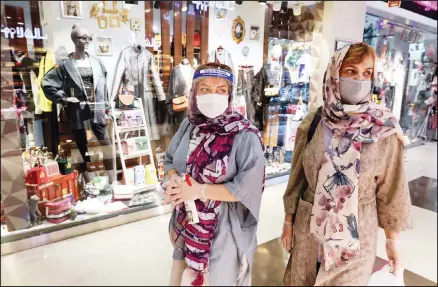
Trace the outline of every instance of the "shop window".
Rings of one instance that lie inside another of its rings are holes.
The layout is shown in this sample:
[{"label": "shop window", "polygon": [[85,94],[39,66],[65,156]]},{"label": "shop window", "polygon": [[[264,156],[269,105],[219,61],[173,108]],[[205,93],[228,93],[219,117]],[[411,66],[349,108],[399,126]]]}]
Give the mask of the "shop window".
[{"label": "shop window", "polygon": [[2,147],[2,242],[29,237],[56,226],[68,227],[79,222],[84,223],[109,214],[123,214],[133,208],[145,209],[161,205],[162,199],[159,184],[163,177],[163,154],[185,115],[185,110],[173,109],[172,98],[186,97],[190,86],[182,87],[177,80],[191,73],[196,66],[207,61],[208,47],[208,11],[202,11],[186,1],[2,1],[1,93]]},{"label": "shop window", "polygon": [[429,31],[421,30],[411,25],[396,22],[372,15],[367,13],[364,34],[364,41],[376,49],[378,73],[374,84],[373,99],[376,103],[386,105],[387,108],[391,109],[400,120],[400,124],[407,136],[413,141],[419,139],[436,139],[436,95],[434,95],[434,75],[436,71],[436,43],[437,35]]}]

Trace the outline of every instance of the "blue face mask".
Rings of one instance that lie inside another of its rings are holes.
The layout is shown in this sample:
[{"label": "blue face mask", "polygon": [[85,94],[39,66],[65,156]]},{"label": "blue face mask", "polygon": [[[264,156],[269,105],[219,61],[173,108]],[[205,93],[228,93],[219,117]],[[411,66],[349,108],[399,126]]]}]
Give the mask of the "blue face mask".
[{"label": "blue face mask", "polygon": [[372,81],[363,81],[355,80],[348,78],[340,77],[340,92],[341,100],[344,104],[355,105],[364,103],[369,102],[371,93]]}]

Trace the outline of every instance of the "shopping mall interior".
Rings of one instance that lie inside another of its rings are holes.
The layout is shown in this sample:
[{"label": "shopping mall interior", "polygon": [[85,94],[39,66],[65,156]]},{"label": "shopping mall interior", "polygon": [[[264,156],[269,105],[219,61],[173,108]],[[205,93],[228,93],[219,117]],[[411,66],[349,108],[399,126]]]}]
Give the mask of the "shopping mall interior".
[{"label": "shopping mall interior", "polygon": [[[257,249],[253,261],[250,284],[256,286],[282,286],[290,255],[282,246],[281,237],[285,219],[283,199],[291,172],[298,128],[305,118],[324,104],[322,95],[324,75],[333,53],[348,45],[364,41],[376,50],[375,70],[370,101],[387,108],[398,121],[406,141],[404,160],[411,204],[412,228],[400,233],[399,243],[403,265],[403,278],[405,286],[437,286],[437,280],[437,17],[437,1],[31,1],[1,1],[1,286],[101,285],[169,285],[174,250],[168,233],[173,208],[164,202],[165,163],[172,140],[189,113],[191,85],[196,67],[211,62],[227,65],[234,75],[230,109],[247,119],[261,132],[266,182],[262,197],[257,228]],[[388,263],[385,231],[379,227],[373,275],[379,273]],[[81,53],[88,61],[79,61],[72,58]]]}]

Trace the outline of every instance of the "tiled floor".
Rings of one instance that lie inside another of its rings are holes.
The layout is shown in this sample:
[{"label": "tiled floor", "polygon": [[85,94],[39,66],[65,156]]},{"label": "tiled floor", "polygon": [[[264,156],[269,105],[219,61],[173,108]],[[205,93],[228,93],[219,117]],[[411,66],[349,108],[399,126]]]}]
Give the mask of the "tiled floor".
[{"label": "tiled floor", "polygon": [[[289,255],[284,251],[279,238],[278,238],[259,245],[255,258],[254,267],[254,271],[252,274],[252,282],[253,286],[283,286],[283,281],[284,269],[286,268]],[[431,281],[408,270],[404,270],[404,280],[406,286],[436,286],[436,283]],[[375,262],[374,271],[380,270],[383,266],[387,264],[386,260],[377,257]]]},{"label": "tiled floor", "polygon": [[[168,240],[167,230],[169,214],[101,231],[2,257],[1,262],[1,285],[139,285],[166,285],[170,274],[172,247]],[[255,260],[253,276],[253,285],[282,285],[282,279],[287,257],[279,245],[278,238],[280,236],[283,219],[282,198],[286,183],[266,188],[263,198],[258,232],[259,248]],[[401,234],[402,249],[406,271],[405,282],[408,286],[419,284],[436,285],[437,279],[437,216],[436,212],[425,209],[420,200],[413,208],[414,229]],[[437,174],[437,143],[432,143],[407,150],[407,171],[409,182],[424,176],[436,180]],[[380,229],[377,257],[386,259],[385,244],[385,236]],[[424,186],[425,180],[410,183],[416,186]],[[435,192],[435,204],[436,202],[436,184],[428,192]],[[428,196],[429,201],[434,199]]]}]

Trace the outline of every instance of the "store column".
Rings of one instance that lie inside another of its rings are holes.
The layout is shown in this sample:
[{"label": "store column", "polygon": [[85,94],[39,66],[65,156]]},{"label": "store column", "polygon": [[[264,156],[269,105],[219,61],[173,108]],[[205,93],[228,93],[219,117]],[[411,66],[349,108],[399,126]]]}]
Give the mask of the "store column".
[{"label": "store column", "polygon": [[315,21],[315,25],[312,46],[312,68],[309,105],[309,110],[312,111],[323,104],[322,93],[323,77],[330,59],[336,48],[336,42],[351,43],[362,42],[363,36],[364,24],[366,12],[366,1],[324,1],[324,9],[317,9],[318,15],[322,13],[322,22]]}]

